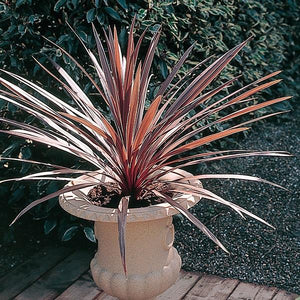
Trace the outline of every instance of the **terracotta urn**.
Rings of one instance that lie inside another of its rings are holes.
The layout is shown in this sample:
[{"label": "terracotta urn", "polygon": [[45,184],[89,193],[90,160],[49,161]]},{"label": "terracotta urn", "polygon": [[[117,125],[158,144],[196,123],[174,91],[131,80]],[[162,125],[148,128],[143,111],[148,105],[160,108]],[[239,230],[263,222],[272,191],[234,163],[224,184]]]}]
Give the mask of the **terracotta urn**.
[{"label": "terracotta urn", "polygon": [[[127,275],[125,275],[121,261],[118,238],[117,209],[99,207],[89,203],[86,196],[90,188],[73,192],[66,193],[60,196],[59,203],[64,210],[78,217],[94,221],[95,235],[98,241],[98,249],[90,265],[93,278],[98,287],[109,295],[126,300],[140,300],[153,299],[173,285],[178,277],[181,266],[181,259],[173,245],[174,237],[174,228],[171,217],[179,212],[166,203],[140,208],[128,209],[126,232],[126,255]],[[201,198],[185,195],[173,198],[183,206],[189,208],[196,204]],[[191,176],[188,172],[178,169],[172,173],[167,175],[176,178]],[[108,177],[101,175],[96,177],[102,181],[111,181]],[[86,176],[82,176],[75,180],[97,180]],[[201,185],[200,181],[194,181],[195,186]],[[74,184],[73,180],[68,185]]]}]

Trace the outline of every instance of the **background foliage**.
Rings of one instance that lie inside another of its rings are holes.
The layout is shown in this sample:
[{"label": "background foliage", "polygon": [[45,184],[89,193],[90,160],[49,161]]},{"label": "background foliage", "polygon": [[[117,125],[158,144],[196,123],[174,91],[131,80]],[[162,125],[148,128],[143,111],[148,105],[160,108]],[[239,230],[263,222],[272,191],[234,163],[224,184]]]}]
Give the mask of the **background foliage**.
[{"label": "background foliage", "polygon": [[[166,77],[171,67],[191,44],[196,42],[195,49],[181,72],[181,76],[198,62],[213,54],[217,56],[253,34],[254,38],[236,60],[223,72],[218,80],[223,80],[239,74],[243,74],[241,82],[247,83],[275,70],[284,70],[281,76],[284,80],[278,87],[271,89],[272,96],[281,95],[294,95],[292,106],[296,104],[300,88],[299,71],[300,60],[299,52],[300,10],[295,0],[228,0],[224,1],[202,0],[151,1],[111,0],[58,0],[8,0],[0,2],[0,67],[28,77],[45,85],[54,90],[56,85],[38,65],[33,61],[32,56],[36,57],[41,63],[47,63],[46,55],[59,62],[78,80],[85,84],[82,75],[71,61],[58,50],[41,37],[45,36],[64,48],[81,61],[84,61],[84,52],[77,39],[67,26],[66,20],[90,48],[95,47],[90,23],[93,21],[100,33],[102,28],[114,23],[120,32],[119,37],[122,47],[126,46],[126,35],[133,16],[137,13],[137,35],[148,26],[150,31],[156,31],[160,23],[163,28],[162,35],[155,58],[153,71],[154,77],[152,81],[154,83]],[[3,212],[9,210],[11,216],[34,199],[57,188],[57,183],[40,182],[37,186],[17,182],[13,184],[0,185],[0,207]],[[93,236],[87,224],[69,216],[61,218],[62,212],[57,208],[55,199],[31,212],[34,218],[42,220],[46,234],[56,228],[61,237],[68,239],[81,230],[92,241]],[[31,158],[65,164],[74,165],[72,158],[53,150],[18,139],[0,135],[0,153],[5,156]],[[0,160],[0,179],[33,171],[33,166],[8,163]],[[29,122],[34,122],[33,118],[27,116],[14,107],[0,100],[0,115]],[[282,103],[273,110],[291,108]],[[87,93],[92,92],[90,85],[87,82],[84,88]],[[14,228],[4,234],[10,238]],[[147,34],[145,39],[151,39],[151,35]],[[0,127],[5,128],[6,124],[0,124]],[[86,68],[90,67],[86,59]],[[271,99],[268,94],[263,95]],[[156,87],[153,83],[152,90]]]}]

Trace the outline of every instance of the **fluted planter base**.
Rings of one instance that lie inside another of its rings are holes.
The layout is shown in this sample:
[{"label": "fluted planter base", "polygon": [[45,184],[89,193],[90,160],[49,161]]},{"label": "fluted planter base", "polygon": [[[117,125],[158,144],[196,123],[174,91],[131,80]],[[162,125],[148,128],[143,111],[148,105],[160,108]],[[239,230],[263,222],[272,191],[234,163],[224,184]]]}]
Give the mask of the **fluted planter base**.
[{"label": "fluted planter base", "polygon": [[91,270],[95,283],[108,294],[124,300],[137,300],[150,299],[160,294],[170,287],[176,280],[179,274],[181,266],[181,259],[176,250],[172,245],[174,238],[174,228],[172,224],[172,217],[170,216],[157,220],[128,223],[126,230],[126,255],[127,277],[124,272],[120,257],[120,252],[118,244],[118,234],[117,223],[95,222],[95,231],[98,242],[98,251],[93,259],[91,263]]},{"label": "fluted planter base", "polygon": [[[125,239],[126,243],[126,260],[127,274],[125,274],[121,261],[118,237],[117,209],[104,208],[93,205],[86,200],[82,195],[87,194],[90,188],[84,189],[79,192],[72,192],[66,193],[60,197],[59,201],[62,208],[73,215],[86,219],[95,221],[95,235],[98,241],[98,250],[90,265],[94,281],[105,293],[123,300],[137,300],[156,299],[154,298],[166,290],[177,280],[181,266],[181,259],[173,245],[174,237],[174,228],[172,222],[172,215],[177,214],[178,211],[166,203],[140,208],[129,209],[127,215],[126,235]],[[173,198],[185,208],[189,208],[197,203],[201,199],[193,196],[182,196]],[[167,175],[175,179],[191,176],[192,175],[182,170],[176,170],[176,175],[175,172]],[[90,176],[88,177],[82,176],[75,180],[92,180]],[[99,177],[103,181],[109,181],[109,179],[103,176]],[[197,186],[201,186],[199,181],[192,182]],[[69,185],[75,184],[70,182]]]}]

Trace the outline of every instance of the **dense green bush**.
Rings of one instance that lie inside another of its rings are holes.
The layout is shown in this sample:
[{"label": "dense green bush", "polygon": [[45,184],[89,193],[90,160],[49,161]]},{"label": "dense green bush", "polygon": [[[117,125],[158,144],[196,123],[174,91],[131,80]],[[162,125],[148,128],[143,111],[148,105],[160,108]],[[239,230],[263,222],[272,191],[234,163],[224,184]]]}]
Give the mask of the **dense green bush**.
[{"label": "dense green bush", "polygon": [[[297,62],[299,50],[299,9],[295,0],[285,1],[270,0],[224,1],[203,0],[159,1],[97,0],[93,1],[73,0],[46,1],[26,0],[6,1],[0,4],[0,66],[33,77],[45,77],[45,73],[40,71],[38,66],[32,60],[31,55],[38,57],[40,61],[45,61],[44,53],[58,59],[62,56],[61,52],[45,41],[41,36],[45,36],[56,42],[77,57],[82,51],[76,38],[67,27],[66,20],[70,23],[82,39],[92,48],[94,43],[90,23],[94,22],[97,27],[114,24],[121,30],[120,39],[124,46],[126,42],[126,32],[134,14],[137,14],[140,28],[139,33],[149,25],[152,32],[157,29],[158,24],[162,24],[163,32],[160,42],[160,51],[156,58],[156,67],[160,69],[160,76],[166,77],[169,68],[189,45],[196,41],[196,48],[186,68],[187,69],[204,58],[212,54],[218,55],[253,34],[254,39],[232,66],[223,75],[224,79],[243,70],[244,80],[249,81],[274,70],[280,69],[284,70],[285,83],[279,88],[286,94],[296,94],[297,84]],[[65,58],[70,70],[74,71],[74,66]],[[147,34],[148,39],[152,38]]]},{"label": "dense green bush", "polygon": [[[249,82],[270,72],[280,69],[284,70],[281,76],[284,80],[278,87],[271,89],[272,96],[283,95],[295,95],[292,105],[296,103],[300,88],[299,75],[299,51],[300,11],[295,0],[244,0],[234,1],[192,0],[162,1],[96,0],[92,1],[76,0],[38,0],[7,0],[0,3],[0,67],[37,80],[47,86],[53,87],[52,79],[33,61],[32,56],[47,64],[47,56],[60,63],[79,80],[85,84],[82,75],[72,62],[41,36],[47,37],[68,51],[75,57],[84,61],[84,52],[78,40],[68,27],[66,21],[70,24],[89,47],[95,47],[90,23],[93,21],[99,32],[109,24],[116,25],[120,33],[119,38],[122,46],[126,46],[126,36],[130,22],[135,14],[137,15],[138,35],[148,26],[150,32],[156,31],[160,23],[163,29],[159,45],[160,52],[156,54],[154,66],[153,90],[156,82],[166,77],[170,68],[190,45],[196,41],[195,49],[180,74],[181,76],[198,62],[213,54],[217,56],[253,34],[254,38],[240,55],[222,74],[219,81],[242,73],[242,82]],[[38,160],[57,161],[57,151],[46,149],[18,139],[0,135],[0,152],[4,156],[31,158]],[[40,183],[37,190],[29,184],[17,183],[0,186],[1,199],[9,199],[9,204],[15,211],[45,192],[49,192],[58,187],[53,183]],[[53,212],[54,201],[33,211],[34,217],[45,219],[46,232],[55,227],[56,221]],[[14,164],[3,161],[0,164],[1,172],[0,179],[20,173],[25,174],[33,170],[33,166]],[[0,116],[12,116],[17,119],[26,119],[26,122],[34,122],[33,118],[24,116],[22,112],[0,100]],[[71,228],[68,233],[74,234],[78,229],[76,221],[72,220],[62,222],[61,228],[62,235],[66,229]],[[70,157],[59,155],[60,160],[75,164]],[[279,103],[276,109],[289,108]],[[90,85],[86,84],[85,91],[90,93]],[[0,128],[5,128],[6,124],[0,124]],[[151,39],[151,33],[146,38]]]}]

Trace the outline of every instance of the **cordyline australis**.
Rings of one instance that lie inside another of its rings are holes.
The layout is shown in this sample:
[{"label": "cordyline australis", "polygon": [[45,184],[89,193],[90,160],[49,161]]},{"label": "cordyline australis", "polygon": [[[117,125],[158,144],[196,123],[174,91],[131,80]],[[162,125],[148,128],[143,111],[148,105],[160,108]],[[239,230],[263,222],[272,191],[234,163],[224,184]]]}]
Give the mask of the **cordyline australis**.
[{"label": "cordyline australis", "polygon": [[[55,170],[35,173],[24,177],[6,180],[72,180],[65,175],[88,174],[95,168],[115,182],[121,191],[120,202],[118,207],[119,241],[122,261],[126,273],[125,252],[125,228],[127,211],[130,201],[143,201],[141,196],[147,193],[151,193],[173,206],[223,249],[227,251],[217,238],[196,218],[190,212],[175,201],[163,190],[155,188],[161,186],[169,186],[169,192],[199,196],[227,205],[242,216],[248,215],[272,227],[270,224],[235,204],[229,202],[206,189],[189,184],[189,180],[217,178],[229,178],[264,182],[279,187],[278,185],[256,177],[231,174],[203,174],[170,181],[164,175],[177,169],[197,164],[216,160],[250,156],[288,156],[288,152],[278,151],[254,151],[234,150],[207,152],[203,146],[199,154],[190,155],[189,151],[217,140],[248,129],[245,125],[283,112],[274,113],[250,120],[213,134],[205,135],[209,127],[227,121],[290,98],[284,97],[259,103],[254,102],[252,95],[279,82],[280,80],[266,81],[280,72],[274,72],[230,93],[218,100],[212,98],[237,80],[236,77],[209,91],[204,90],[247,43],[249,39],[236,46],[219,58],[193,79],[190,75],[193,70],[174,83],[177,73],[188,57],[193,47],[188,48],[159,88],[148,109],[145,109],[151,66],[161,31],[160,29],[154,34],[143,62],[137,58],[146,30],[141,35],[135,45],[134,38],[134,28],[135,20],[133,20],[128,37],[127,54],[122,56],[116,29],[104,32],[107,48],[107,55],[94,25],[93,30],[98,52],[98,58],[81,42],[92,62],[100,83],[97,83],[75,59],[63,49],[49,40],[76,64],[96,88],[100,101],[104,100],[110,111],[109,121],[93,104],[89,98],[67,72],[54,61],[53,65],[64,80],[63,82],[42,65],[45,70],[58,81],[76,103],[75,108],[39,86],[22,77],[7,71],[2,71],[27,86],[27,91],[1,77],[0,82],[7,90],[1,90],[0,98],[9,102],[34,116],[48,126],[41,128],[0,117],[1,121],[17,128],[12,130],[0,130],[2,132],[56,147],[90,163],[94,167],[89,170],[81,170],[24,159],[8,158],[3,159],[47,165]],[[30,204],[20,212],[12,223],[34,206],[66,192],[92,186],[94,182],[81,182],[71,186],[65,187]],[[48,101],[49,105],[35,97],[33,91]],[[226,109],[235,105],[239,107],[226,115]],[[190,110],[198,111],[192,116],[189,115]],[[196,66],[204,65],[208,59]],[[212,122],[210,116],[216,116]]]}]

